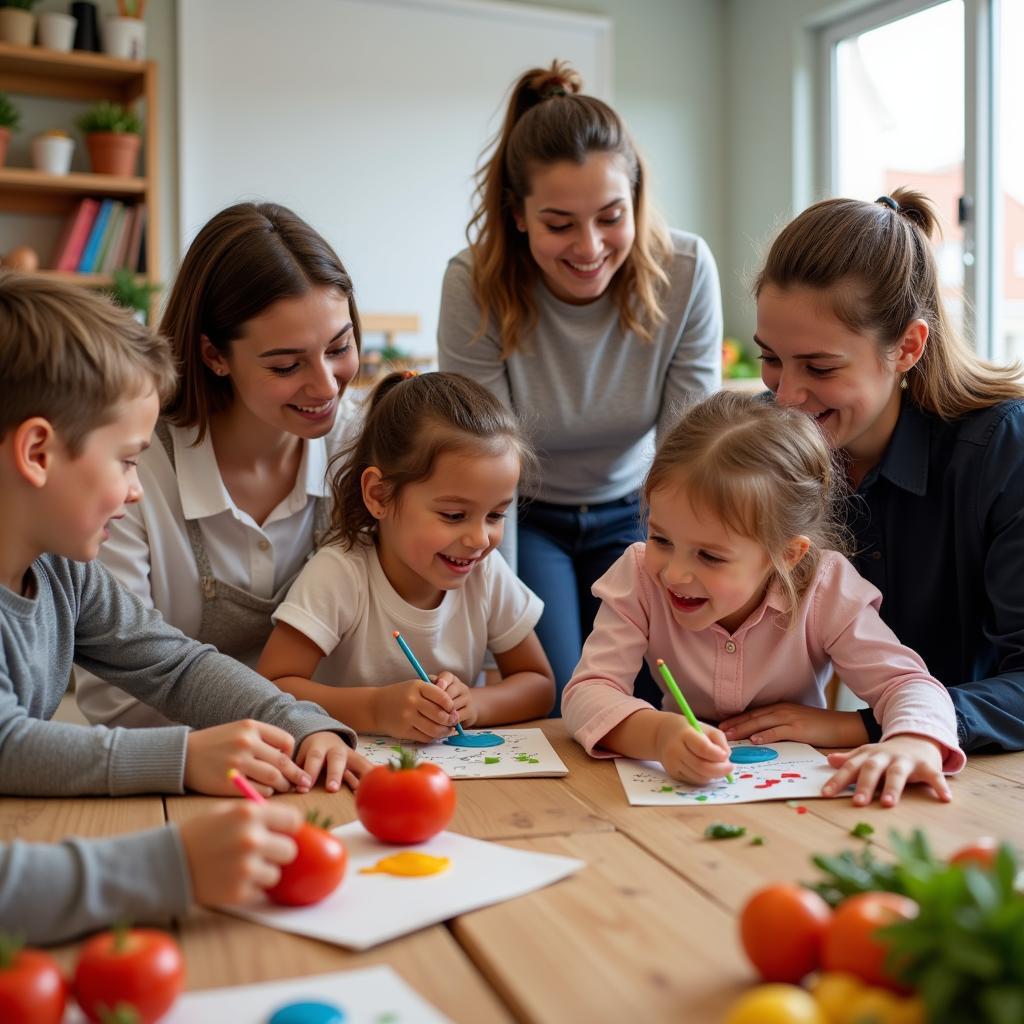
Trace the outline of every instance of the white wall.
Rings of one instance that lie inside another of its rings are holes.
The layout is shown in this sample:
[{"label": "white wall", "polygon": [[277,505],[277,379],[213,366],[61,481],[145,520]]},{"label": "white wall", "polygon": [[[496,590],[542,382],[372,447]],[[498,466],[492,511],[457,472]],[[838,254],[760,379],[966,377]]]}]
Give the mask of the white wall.
[{"label": "white wall", "polygon": [[[554,0],[514,0],[521,3],[606,15],[613,20],[614,104],[626,120],[650,166],[656,203],[670,223],[703,234],[717,255],[727,246],[723,169],[726,145],[725,80],[730,71],[722,59],[727,0]],[[176,42],[174,38],[176,0],[150,0],[146,18],[151,36],[160,35],[159,51],[151,46],[151,55],[161,63],[162,96],[175,94]],[[180,256],[176,205],[177,169],[174,136],[162,143],[161,177],[165,194],[163,265],[166,278]],[[168,135],[169,116],[160,130],[162,137]],[[729,266],[719,255],[725,277]],[[462,176],[466,169],[459,167],[452,172]]]},{"label": "white wall", "polygon": [[749,287],[774,234],[798,211],[825,194],[817,186],[817,170],[814,166],[817,88],[813,35],[816,25],[876,4],[878,0],[728,0],[723,52],[728,54],[726,141],[726,162],[723,170],[726,235],[723,251],[731,273],[722,275],[726,331],[749,345],[756,321]]}]

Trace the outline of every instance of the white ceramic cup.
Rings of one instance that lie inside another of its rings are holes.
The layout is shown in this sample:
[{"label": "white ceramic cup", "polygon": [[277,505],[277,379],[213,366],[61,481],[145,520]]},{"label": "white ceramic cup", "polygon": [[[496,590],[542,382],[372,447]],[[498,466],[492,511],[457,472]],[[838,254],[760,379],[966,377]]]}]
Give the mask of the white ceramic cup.
[{"label": "white ceramic cup", "polygon": [[65,175],[69,173],[75,143],[72,138],[60,136],[38,136],[32,140],[32,155],[33,165],[37,170],[56,175]]},{"label": "white ceramic cup", "polygon": [[123,59],[142,60],[145,56],[145,24],[141,19],[112,16],[105,19],[103,29],[103,51],[110,56]]},{"label": "white ceramic cup", "polygon": [[73,16],[58,12],[43,12],[38,15],[37,24],[37,30],[38,42],[41,47],[58,51],[69,52],[72,47],[77,21]]}]

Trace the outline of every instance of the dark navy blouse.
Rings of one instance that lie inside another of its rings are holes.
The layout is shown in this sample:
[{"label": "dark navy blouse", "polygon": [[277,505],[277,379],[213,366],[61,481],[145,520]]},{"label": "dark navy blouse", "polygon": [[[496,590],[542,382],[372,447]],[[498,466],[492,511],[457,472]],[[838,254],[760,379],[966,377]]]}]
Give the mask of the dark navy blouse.
[{"label": "dark navy blouse", "polygon": [[[1024,750],[1024,400],[1007,401],[948,423],[919,409],[904,396],[899,420],[881,463],[868,474],[848,504],[848,523],[854,538],[854,565],[884,594],[880,613],[902,642],[920,653],[933,675],[948,687],[956,709],[959,737],[964,750]],[[863,713],[870,737],[877,741],[881,732],[870,711]]]}]

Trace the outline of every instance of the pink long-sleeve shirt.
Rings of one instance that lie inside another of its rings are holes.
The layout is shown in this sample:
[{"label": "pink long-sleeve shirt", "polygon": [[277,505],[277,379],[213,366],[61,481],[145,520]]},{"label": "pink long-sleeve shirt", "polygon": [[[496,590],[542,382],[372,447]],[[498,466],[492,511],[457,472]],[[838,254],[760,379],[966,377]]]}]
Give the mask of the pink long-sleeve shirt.
[{"label": "pink long-sleeve shirt", "polygon": [[[944,686],[929,674],[919,655],[902,645],[878,614],[882,594],[862,577],[840,553],[825,550],[813,579],[799,603],[794,624],[787,628],[789,612],[785,596],[777,585],[770,586],[763,601],[733,634],[718,624],[693,633],[677,625],[663,589],[645,568],[645,543],[634,543],[592,588],[602,604],[574,675],[563,694],[562,711],[568,728],[588,753],[598,757],[615,756],[594,747],[608,732],[634,712],[651,706],[633,695],[633,681],[643,658],[661,686],[655,659],[666,661],[698,719],[716,722],[751,708],[786,701],[824,708],[826,687],[834,668],[847,686],[870,705],[883,730],[883,740],[904,732],[930,737],[944,746],[944,771],[958,772],[967,760],[958,742],[953,704]],[[662,710],[679,712],[672,697],[663,690]]]}]

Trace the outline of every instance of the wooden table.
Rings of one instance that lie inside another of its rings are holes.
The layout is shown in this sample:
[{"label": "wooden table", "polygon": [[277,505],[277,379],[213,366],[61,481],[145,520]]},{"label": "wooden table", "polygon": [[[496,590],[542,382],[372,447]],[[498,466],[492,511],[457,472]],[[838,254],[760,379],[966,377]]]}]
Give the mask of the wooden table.
[{"label": "wooden table", "polygon": [[[773,880],[814,878],[809,856],[857,846],[848,831],[861,819],[875,825],[874,843],[888,849],[890,829],[925,828],[940,856],[980,834],[994,834],[1024,849],[1024,754],[976,757],[954,781],[955,802],[942,806],[922,792],[910,791],[893,810],[853,808],[848,800],[808,801],[804,815],[782,802],[715,808],[629,807],[612,762],[590,760],[567,735],[560,720],[539,722],[571,772],[566,778],[457,782],[459,806],[451,830],[521,848],[582,857],[588,865],[571,878],[530,895],[475,912],[358,954],[222,914],[197,909],[176,930],[187,960],[189,988],[201,989],[386,963],[452,1020],[462,1022],[561,1024],[568,1022],[716,1022],[753,977],[736,940],[736,911],[755,889]],[[204,797],[52,800],[0,799],[0,836],[52,841],[68,834],[113,834],[186,818],[208,804]],[[328,795],[323,792],[277,798],[318,807],[341,823],[355,819],[352,794]],[[704,827],[718,816],[766,838],[762,847],[740,840],[711,842],[703,838]],[[77,945],[59,948],[58,957],[70,965]]]}]

